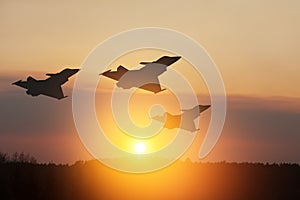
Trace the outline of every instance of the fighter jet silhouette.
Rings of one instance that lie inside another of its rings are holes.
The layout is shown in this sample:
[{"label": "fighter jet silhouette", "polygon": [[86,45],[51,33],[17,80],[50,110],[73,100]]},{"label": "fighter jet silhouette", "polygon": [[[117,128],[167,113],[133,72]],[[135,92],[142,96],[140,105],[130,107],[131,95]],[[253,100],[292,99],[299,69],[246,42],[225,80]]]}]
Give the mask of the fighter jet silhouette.
[{"label": "fighter jet silhouette", "polygon": [[184,112],[178,115],[173,115],[167,112],[163,115],[165,116],[155,116],[151,118],[158,121],[165,123],[164,124],[164,128],[172,129],[176,128],[180,128],[191,132],[194,132],[198,130],[200,130],[195,127],[194,121],[200,114],[201,113],[210,107],[210,105],[198,105],[188,110],[181,110]]},{"label": "fighter jet silhouette", "polygon": [[44,95],[58,99],[62,99],[68,96],[64,96],[61,86],[62,85],[69,80],[67,79],[79,71],[79,69],[71,69],[67,68],[56,74],[49,73],[45,74],[50,77],[45,80],[37,80],[29,76],[26,81],[24,81],[20,80],[11,84],[19,86],[28,90],[25,92],[29,95],[33,96],[37,96],[41,94]]},{"label": "fighter jet silhouette", "polygon": [[168,56],[164,56],[153,62],[141,62],[139,63],[146,66],[141,67],[143,68],[133,70],[129,70],[124,67],[120,65],[117,69],[117,71],[113,71],[109,70],[99,74],[118,81],[117,86],[124,89],[129,89],[133,87],[137,87],[154,93],[156,93],[166,90],[162,89],[158,77],[160,75],[166,71],[168,66],[174,63],[182,57],[178,56],[172,57]]}]

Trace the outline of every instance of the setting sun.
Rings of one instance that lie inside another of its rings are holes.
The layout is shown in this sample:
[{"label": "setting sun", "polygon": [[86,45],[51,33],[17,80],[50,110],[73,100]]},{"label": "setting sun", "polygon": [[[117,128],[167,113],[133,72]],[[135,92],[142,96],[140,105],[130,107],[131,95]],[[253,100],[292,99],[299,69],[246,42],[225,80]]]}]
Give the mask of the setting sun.
[{"label": "setting sun", "polygon": [[141,142],[139,142],[135,144],[134,148],[136,153],[141,153],[145,152],[146,148],[145,144]]}]

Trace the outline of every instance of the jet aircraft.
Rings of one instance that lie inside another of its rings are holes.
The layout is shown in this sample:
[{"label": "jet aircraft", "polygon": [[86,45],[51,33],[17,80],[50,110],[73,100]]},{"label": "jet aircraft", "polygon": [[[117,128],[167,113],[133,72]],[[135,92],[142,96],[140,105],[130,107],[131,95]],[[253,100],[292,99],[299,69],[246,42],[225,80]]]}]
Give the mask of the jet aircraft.
[{"label": "jet aircraft", "polygon": [[173,115],[167,112],[162,116],[155,116],[151,118],[158,121],[164,123],[164,128],[171,129],[178,128],[183,129],[188,131],[193,132],[197,131],[199,129],[196,129],[194,121],[194,120],[201,115],[199,114],[206,110],[211,106],[209,105],[197,105],[191,109],[185,110],[181,110],[183,111],[181,114],[177,115]]},{"label": "jet aircraft", "polygon": [[113,71],[109,70],[104,72],[100,74],[109,78],[113,79],[117,81],[117,86],[124,89],[129,89],[135,87],[143,89],[154,93],[158,93],[166,89],[162,89],[159,81],[158,76],[167,71],[167,67],[174,63],[182,57],[176,56],[172,57],[168,56],[164,56],[153,62],[140,62],[141,65],[145,65],[139,69],[129,70],[121,65],[117,68],[117,71]]},{"label": "jet aircraft", "polygon": [[58,73],[52,74],[54,73],[49,73],[45,74],[50,77],[44,80],[37,80],[30,76],[28,77],[26,81],[24,81],[20,80],[11,84],[27,89],[26,93],[29,95],[34,96],[43,95],[58,99],[62,99],[68,96],[64,96],[61,86],[62,85],[67,82],[69,77],[73,76],[75,74],[80,70],[78,69],[71,69],[67,68]]}]

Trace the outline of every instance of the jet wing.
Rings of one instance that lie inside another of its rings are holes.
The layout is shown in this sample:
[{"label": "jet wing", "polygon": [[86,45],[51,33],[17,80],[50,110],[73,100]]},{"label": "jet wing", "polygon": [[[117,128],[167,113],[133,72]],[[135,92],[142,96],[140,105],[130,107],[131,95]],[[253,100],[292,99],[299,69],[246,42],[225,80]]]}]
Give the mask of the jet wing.
[{"label": "jet wing", "polygon": [[166,89],[162,89],[160,85],[161,84],[157,84],[149,83],[151,84],[147,84],[140,87],[139,88],[155,93],[158,93],[165,90]]},{"label": "jet wing", "polygon": [[158,79],[156,76],[155,78],[151,78],[154,80],[148,80],[149,83],[139,87],[139,88],[155,93],[157,93],[165,90],[166,89],[162,89]]},{"label": "jet wing", "polygon": [[140,62],[140,64],[147,65],[145,64],[154,63],[158,63],[168,66],[174,63],[181,58],[180,56],[176,56],[172,57],[168,56],[164,56],[155,61],[151,62]]},{"label": "jet wing", "polygon": [[193,132],[197,130],[195,126],[194,120],[187,119],[186,121],[183,117],[182,122],[180,128],[185,130]]},{"label": "jet wing", "polygon": [[186,110],[181,110],[183,111],[182,116],[183,116],[192,120],[193,120],[200,116],[200,112],[198,108],[192,108],[194,109]]},{"label": "jet wing", "polygon": [[117,71],[113,71],[109,70],[102,73],[100,75],[106,76],[107,77],[118,81],[125,73],[129,71],[129,70],[124,67],[120,65],[117,69]]},{"label": "jet wing", "polygon": [[58,99],[61,99],[67,97],[65,96],[64,96],[61,86],[56,86],[52,87],[49,87],[44,89],[41,93],[41,94],[51,97]]},{"label": "jet wing", "polygon": [[197,130],[195,125],[194,120],[188,119],[190,118],[185,118],[184,116],[176,115],[172,115],[168,113],[166,113],[166,118],[165,120],[163,116],[156,116],[151,119],[153,119],[158,121],[163,122],[165,121],[164,128],[171,129],[178,128],[183,129],[188,131],[193,132]]}]

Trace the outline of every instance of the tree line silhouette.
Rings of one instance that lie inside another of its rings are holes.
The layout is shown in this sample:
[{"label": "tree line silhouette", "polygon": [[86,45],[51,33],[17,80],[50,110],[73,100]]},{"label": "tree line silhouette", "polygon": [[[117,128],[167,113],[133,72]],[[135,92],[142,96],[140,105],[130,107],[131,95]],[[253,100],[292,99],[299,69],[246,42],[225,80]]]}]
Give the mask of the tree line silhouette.
[{"label": "tree line silhouette", "polygon": [[37,160],[32,156],[30,154],[26,154],[23,152],[20,153],[16,152],[14,153],[10,156],[9,154],[0,152],[0,163],[24,163],[37,164]]},{"label": "tree line silhouette", "polygon": [[6,200],[15,199],[29,199],[33,200],[38,199],[61,199],[66,200],[70,199],[74,200],[79,199],[109,199],[118,200],[153,199],[157,200],[162,199],[178,200],[185,199],[256,199],[300,199],[300,166],[296,164],[283,163],[279,164],[245,163],[228,163],[224,161],[216,163],[194,163],[189,160],[184,161],[179,161],[164,169],[155,172],[143,174],[130,174],[116,171],[105,166],[95,160],[87,161],[78,161],[71,165],[65,164],[43,163],[39,163],[30,154],[16,153],[10,156],[4,153],[0,153],[0,199]]}]

